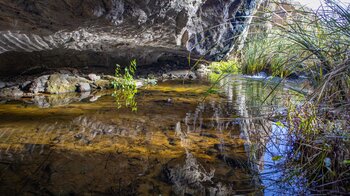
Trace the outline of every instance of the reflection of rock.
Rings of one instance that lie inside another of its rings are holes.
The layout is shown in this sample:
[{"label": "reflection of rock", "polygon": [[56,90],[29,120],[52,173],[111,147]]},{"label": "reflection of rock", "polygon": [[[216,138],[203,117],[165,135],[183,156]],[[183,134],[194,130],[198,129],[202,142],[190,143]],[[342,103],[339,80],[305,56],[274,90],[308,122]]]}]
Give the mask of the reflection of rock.
[{"label": "reflection of rock", "polygon": [[207,184],[211,185],[211,180],[214,176],[215,169],[208,172],[196,159],[191,153],[187,153],[185,157],[177,158],[179,159],[174,159],[167,163],[163,168],[160,176],[162,180],[168,183],[173,184],[173,190],[176,195],[196,194],[194,195],[205,193],[205,188],[208,188]]},{"label": "reflection of rock", "polygon": [[231,154],[227,156],[223,155],[224,154],[220,154],[216,157],[219,159],[223,161],[229,166],[233,168],[247,169],[246,170],[246,171],[250,171],[250,164],[246,156],[242,155],[243,156],[240,156],[236,154]]},{"label": "reflection of rock", "polygon": [[95,98],[95,102],[99,97],[106,95],[111,94],[107,92],[96,92],[91,94],[90,92],[83,92],[81,93],[68,93],[53,95],[36,95],[31,99],[31,103],[41,108],[45,108],[59,106],[67,105],[74,102],[77,102],[90,98],[90,99]]}]

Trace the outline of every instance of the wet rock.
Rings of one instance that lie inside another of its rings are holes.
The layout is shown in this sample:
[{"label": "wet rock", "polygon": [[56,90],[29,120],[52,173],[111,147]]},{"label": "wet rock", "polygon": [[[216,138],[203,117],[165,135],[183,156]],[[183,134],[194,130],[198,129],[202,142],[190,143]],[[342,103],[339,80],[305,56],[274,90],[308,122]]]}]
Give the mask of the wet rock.
[{"label": "wet rock", "polygon": [[88,77],[91,81],[96,81],[101,79],[101,76],[97,76],[96,74],[89,74]]},{"label": "wet rock", "polygon": [[139,79],[142,81],[143,85],[156,85],[158,83],[157,79],[148,78],[146,79]]},{"label": "wet rock", "polygon": [[91,91],[91,88],[89,83],[78,83],[78,86],[77,91],[80,92],[87,92]]},{"label": "wet rock", "polygon": [[112,83],[108,80],[101,79],[96,81],[95,80],[94,84],[94,86],[95,84],[98,89],[107,89],[112,88]]},{"label": "wet rock", "polygon": [[47,87],[45,92],[52,94],[58,94],[62,93],[75,92],[77,89],[77,85],[80,81],[77,77],[71,76],[70,76],[67,74],[52,74],[54,75],[50,75],[49,79],[47,82]]},{"label": "wet rock", "polygon": [[80,83],[87,83],[91,84],[94,82],[83,77],[76,75],[73,76],[76,77]]},{"label": "wet rock", "polygon": [[18,98],[22,97],[24,93],[18,88],[20,87],[6,87],[8,88],[4,88],[0,89],[0,97],[13,97]]},{"label": "wet rock", "polygon": [[168,76],[168,78],[173,79],[195,79],[197,78],[196,74],[192,71],[188,70],[177,70],[175,71],[171,71],[166,73]]},{"label": "wet rock", "polygon": [[143,81],[139,80],[137,81],[136,82],[136,88],[140,88],[140,87],[144,86],[144,85]]},{"label": "wet rock", "polygon": [[76,90],[76,83],[78,82],[77,79],[71,77],[67,74],[55,74],[50,76],[48,81],[47,83],[47,87],[46,91],[47,93],[56,94],[71,92],[75,92]]},{"label": "wet rock", "polygon": [[34,80],[30,85],[29,90],[29,92],[31,92],[35,94],[40,93],[42,93],[46,91],[47,83],[48,80],[50,76],[49,75],[45,75],[40,77],[39,77]]},{"label": "wet rock", "polygon": [[260,72],[256,75],[259,77],[267,78],[268,76],[266,72]]},{"label": "wet rock", "polygon": [[33,81],[27,81],[23,83],[20,85],[20,88],[24,91],[28,91],[32,82]]},{"label": "wet rock", "polygon": [[99,79],[107,80],[112,81],[110,82],[118,80],[118,78],[114,76],[108,75],[104,75]]},{"label": "wet rock", "polygon": [[200,79],[204,79],[208,77],[211,72],[212,71],[208,68],[209,67],[203,64],[200,64],[195,72],[196,76]]}]

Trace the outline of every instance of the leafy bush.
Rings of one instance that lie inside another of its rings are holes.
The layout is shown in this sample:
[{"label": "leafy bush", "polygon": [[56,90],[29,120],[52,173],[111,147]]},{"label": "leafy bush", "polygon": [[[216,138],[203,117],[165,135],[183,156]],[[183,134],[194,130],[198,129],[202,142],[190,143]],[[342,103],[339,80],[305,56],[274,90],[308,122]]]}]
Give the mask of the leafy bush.
[{"label": "leafy bush", "polygon": [[229,73],[234,74],[239,72],[239,67],[237,61],[233,60],[229,60],[231,61],[224,61],[216,62],[212,62],[209,67],[214,73],[218,74],[225,73]]}]

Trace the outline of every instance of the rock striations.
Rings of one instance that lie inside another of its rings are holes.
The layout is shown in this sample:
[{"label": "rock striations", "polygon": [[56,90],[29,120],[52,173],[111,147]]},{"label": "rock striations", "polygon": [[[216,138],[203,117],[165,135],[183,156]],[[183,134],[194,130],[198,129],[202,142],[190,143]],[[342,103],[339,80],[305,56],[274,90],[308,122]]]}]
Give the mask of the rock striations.
[{"label": "rock striations", "polygon": [[1,0],[0,5],[0,74],[18,74],[30,68],[37,67],[84,67],[88,66],[110,68],[116,63],[124,63],[133,58],[137,58],[140,65],[148,65],[168,61],[172,61],[176,63],[186,63],[189,52],[195,57],[204,57],[210,60],[216,60],[221,59],[234,48],[236,42],[249,26],[249,18],[256,9],[261,0],[103,0],[99,1],[93,0],[57,0],[53,1],[41,0]]}]

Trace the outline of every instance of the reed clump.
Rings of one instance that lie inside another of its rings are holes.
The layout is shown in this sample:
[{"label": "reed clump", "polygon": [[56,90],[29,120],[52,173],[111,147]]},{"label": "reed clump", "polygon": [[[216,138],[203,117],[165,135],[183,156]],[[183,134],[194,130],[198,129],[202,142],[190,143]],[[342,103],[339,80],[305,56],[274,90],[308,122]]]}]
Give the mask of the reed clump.
[{"label": "reed clump", "polygon": [[[284,167],[291,171],[286,178],[291,180],[291,175],[303,176],[307,180],[307,184],[310,191],[316,193],[323,193],[342,194],[350,191],[350,88],[350,9],[337,1],[328,0],[316,12],[301,10],[282,25],[277,23],[274,28],[260,35],[251,37],[248,43],[247,48],[243,50],[242,60],[242,69],[247,73],[254,73],[265,70],[273,74],[285,77],[292,73],[306,75],[314,86],[314,91],[307,96],[307,101],[301,104],[287,102],[288,107],[287,118],[285,122],[289,130],[289,143],[292,148],[287,155]],[[252,40],[259,40],[255,44]]]}]

